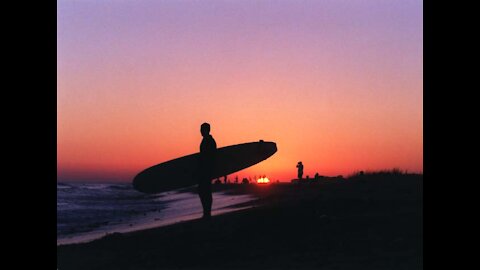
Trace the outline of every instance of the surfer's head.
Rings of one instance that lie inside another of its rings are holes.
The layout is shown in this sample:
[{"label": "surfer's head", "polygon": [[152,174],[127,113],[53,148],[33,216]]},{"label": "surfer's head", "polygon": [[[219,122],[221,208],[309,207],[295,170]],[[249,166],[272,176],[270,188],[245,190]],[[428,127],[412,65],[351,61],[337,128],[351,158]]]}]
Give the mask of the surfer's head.
[{"label": "surfer's head", "polygon": [[203,137],[204,135],[204,137],[209,135],[210,131],[210,124],[208,123],[203,123],[201,126],[201,133]]}]

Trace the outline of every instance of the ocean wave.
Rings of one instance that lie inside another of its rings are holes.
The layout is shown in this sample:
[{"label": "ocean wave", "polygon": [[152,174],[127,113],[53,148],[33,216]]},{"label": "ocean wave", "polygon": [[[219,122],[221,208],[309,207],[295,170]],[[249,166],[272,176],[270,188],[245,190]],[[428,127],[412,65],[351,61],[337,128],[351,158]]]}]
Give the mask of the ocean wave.
[{"label": "ocean wave", "polygon": [[58,183],[57,184],[57,189],[70,189],[73,187],[71,186],[66,184]]},{"label": "ocean wave", "polygon": [[80,186],[81,188],[86,189],[97,190],[108,189],[110,186],[110,184],[84,184]]}]

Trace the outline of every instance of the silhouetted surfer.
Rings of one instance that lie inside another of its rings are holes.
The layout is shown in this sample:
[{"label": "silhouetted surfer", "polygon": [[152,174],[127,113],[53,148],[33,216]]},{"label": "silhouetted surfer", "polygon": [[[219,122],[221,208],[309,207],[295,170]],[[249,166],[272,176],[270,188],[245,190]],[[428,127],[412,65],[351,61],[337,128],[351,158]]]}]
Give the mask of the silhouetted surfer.
[{"label": "silhouetted surfer", "polygon": [[211,180],[215,162],[215,155],[217,146],[215,140],[210,134],[210,124],[204,122],[201,126],[201,132],[203,139],[200,145],[199,173],[198,186],[198,191],[200,199],[202,204],[203,210],[203,218],[210,218],[211,215],[212,197]]},{"label": "silhouetted surfer", "polygon": [[303,167],[304,167],[301,161],[299,162],[298,162],[296,166],[298,169],[298,179],[301,180],[303,175]]}]

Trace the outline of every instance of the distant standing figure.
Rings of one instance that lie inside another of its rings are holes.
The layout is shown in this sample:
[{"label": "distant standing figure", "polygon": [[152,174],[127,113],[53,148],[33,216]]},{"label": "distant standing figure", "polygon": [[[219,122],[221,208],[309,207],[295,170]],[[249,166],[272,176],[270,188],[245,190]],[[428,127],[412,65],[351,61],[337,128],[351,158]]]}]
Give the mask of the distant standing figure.
[{"label": "distant standing figure", "polygon": [[212,190],[211,183],[213,171],[215,163],[215,157],[217,148],[216,143],[214,139],[210,134],[210,124],[204,122],[201,126],[201,134],[203,137],[200,147],[199,169],[198,182],[198,193],[202,204],[203,210],[203,218],[207,219],[211,217],[212,195]]},{"label": "distant standing figure", "polygon": [[296,166],[297,169],[298,167],[298,179],[301,180],[303,175],[303,169],[304,167],[301,161],[299,161]]}]

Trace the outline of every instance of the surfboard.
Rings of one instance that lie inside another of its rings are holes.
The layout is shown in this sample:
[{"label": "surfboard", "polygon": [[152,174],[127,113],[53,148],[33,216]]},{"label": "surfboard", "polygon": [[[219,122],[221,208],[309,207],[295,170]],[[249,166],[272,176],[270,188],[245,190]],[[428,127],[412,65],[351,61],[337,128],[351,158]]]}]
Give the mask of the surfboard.
[{"label": "surfboard", "polygon": [[[133,178],[133,187],[138,191],[145,193],[157,193],[190,186],[197,184],[196,176],[198,169],[199,157],[200,153],[196,153],[164,162],[148,168],[142,171]],[[231,174],[254,165],[272,156],[277,150],[276,143],[261,140],[259,141],[240,144],[217,148],[216,155],[216,160],[211,178],[212,179]]]}]

